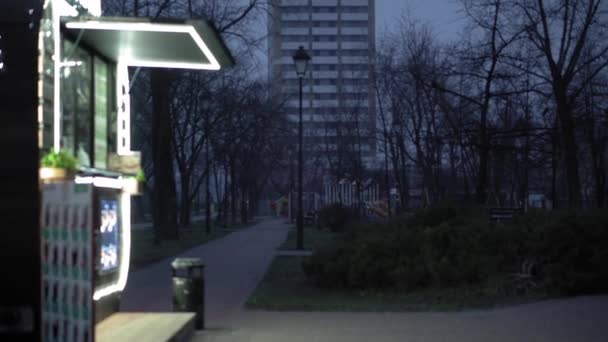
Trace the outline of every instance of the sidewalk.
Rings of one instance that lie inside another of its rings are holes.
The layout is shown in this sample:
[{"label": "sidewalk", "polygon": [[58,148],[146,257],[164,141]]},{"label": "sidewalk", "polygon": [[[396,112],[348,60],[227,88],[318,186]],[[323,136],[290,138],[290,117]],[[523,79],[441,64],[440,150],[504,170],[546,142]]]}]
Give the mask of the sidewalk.
[{"label": "sidewalk", "polygon": [[337,312],[330,313],[312,312],[282,312],[248,311],[244,312],[231,322],[231,327],[210,329],[196,333],[193,342],[340,342],[461,342],[608,342],[608,296],[596,296],[547,301],[494,310],[445,313],[359,313]]},{"label": "sidewalk", "polygon": [[[284,219],[267,219],[249,228],[237,231],[217,240],[212,241],[188,251],[179,256],[200,257],[206,264],[205,272],[206,282],[206,325],[210,327],[225,325],[233,314],[241,310],[242,305],[262,278],[274,255],[275,249],[285,240],[288,228]],[[175,258],[169,258],[130,274],[126,287],[121,300],[121,311],[172,311],[171,298],[171,272],[170,263]]]}]

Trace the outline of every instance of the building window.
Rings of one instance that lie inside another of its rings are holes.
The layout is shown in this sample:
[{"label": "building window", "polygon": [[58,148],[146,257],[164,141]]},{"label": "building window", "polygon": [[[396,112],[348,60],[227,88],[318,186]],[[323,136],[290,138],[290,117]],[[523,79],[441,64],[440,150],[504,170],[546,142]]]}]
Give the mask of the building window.
[{"label": "building window", "polygon": [[308,35],[284,35],[283,34],[282,39],[284,42],[296,42],[300,41],[303,42],[307,42],[309,37]]},{"label": "building window", "polygon": [[342,70],[345,71],[366,71],[369,69],[369,65],[365,63],[360,63],[356,64],[342,64]]},{"label": "building window", "polygon": [[359,21],[345,20],[340,23],[342,23],[342,27],[368,27],[368,21]]},{"label": "building window", "polygon": [[313,50],[313,56],[336,56],[337,54],[337,50]]},{"label": "building window", "polygon": [[306,28],[310,26],[310,23],[307,21],[282,21],[281,25],[284,27],[291,28]]},{"label": "building window", "polygon": [[344,56],[364,57],[366,57],[369,55],[369,51],[367,50],[356,50],[344,49],[341,51],[341,55]]},{"label": "building window", "polygon": [[335,42],[336,40],[336,36],[334,35],[317,35],[313,36],[313,41],[318,42]]},{"label": "building window", "polygon": [[282,7],[283,14],[284,13],[307,13],[309,9],[309,7],[307,6],[284,6],[286,7]]},{"label": "building window", "polygon": [[337,11],[337,7],[335,6],[317,6],[313,7],[313,12],[316,13],[336,13]]},{"label": "building window", "polygon": [[312,24],[313,27],[336,27],[337,25],[336,21],[313,21]]},{"label": "building window", "polygon": [[317,65],[313,65],[313,70],[316,71],[334,71],[337,69],[335,64],[319,64]]},{"label": "building window", "polygon": [[342,14],[343,13],[368,13],[368,10],[369,12],[368,6],[341,6],[340,10]]},{"label": "building window", "polygon": [[341,41],[344,42],[365,42],[368,40],[368,36],[366,35],[342,35],[341,37]]},{"label": "building window", "polygon": [[314,99],[317,100],[335,100],[337,99],[337,95],[335,93],[331,94],[333,93],[326,94],[324,93],[318,94],[320,93],[315,93],[314,95]]},{"label": "building window", "polygon": [[336,79],[315,79],[314,82],[315,85],[333,85],[335,86],[337,82]]}]

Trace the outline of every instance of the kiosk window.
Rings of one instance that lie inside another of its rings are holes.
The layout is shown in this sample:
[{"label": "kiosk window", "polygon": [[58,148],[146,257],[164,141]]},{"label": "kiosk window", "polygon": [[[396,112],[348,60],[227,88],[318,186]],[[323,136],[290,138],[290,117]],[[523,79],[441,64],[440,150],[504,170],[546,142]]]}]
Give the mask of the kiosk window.
[{"label": "kiosk window", "polygon": [[62,114],[62,139],[61,143],[63,148],[69,150],[73,151],[81,166],[91,166],[92,129],[91,125],[92,121],[92,81],[91,76],[92,66],[90,54],[81,48],[66,40],[64,43],[64,57],[62,72]]},{"label": "kiosk window", "polygon": [[114,83],[114,65],[67,40],[63,40],[63,52],[65,57],[62,65],[62,93],[61,144],[62,148],[72,152],[81,166],[98,168],[103,169],[107,168],[108,152],[115,151],[116,129]]}]

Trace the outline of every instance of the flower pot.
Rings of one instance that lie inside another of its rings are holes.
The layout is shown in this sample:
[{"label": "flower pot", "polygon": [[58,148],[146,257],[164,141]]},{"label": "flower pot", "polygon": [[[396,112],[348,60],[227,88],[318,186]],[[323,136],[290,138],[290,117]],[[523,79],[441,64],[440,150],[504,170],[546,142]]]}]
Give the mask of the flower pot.
[{"label": "flower pot", "polygon": [[134,178],[125,178],[123,184],[124,184],[123,189],[126,192],[132,195],[139,195],[143,194],[144,187],[144,183]]},{"label": "flower pot", "polygon": [[52,181],[72,179],[75,175],[74,171],[62,168],[46,167],[41,167],[39,170],[39,179],[43,181]]}]

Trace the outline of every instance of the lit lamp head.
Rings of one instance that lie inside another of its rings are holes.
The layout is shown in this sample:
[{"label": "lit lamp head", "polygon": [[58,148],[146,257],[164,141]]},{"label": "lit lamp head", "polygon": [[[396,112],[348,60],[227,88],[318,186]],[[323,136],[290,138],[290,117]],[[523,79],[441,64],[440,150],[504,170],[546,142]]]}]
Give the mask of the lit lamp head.
[{"label": "lit lamp head", "polygon": [[293,58],[295,64],[296,72],[298,76],[298,77],[303,78],[307,70],[308,63],[311,58],[306,51],[303,46],[300,46],[296,52],[294,53]]}]

